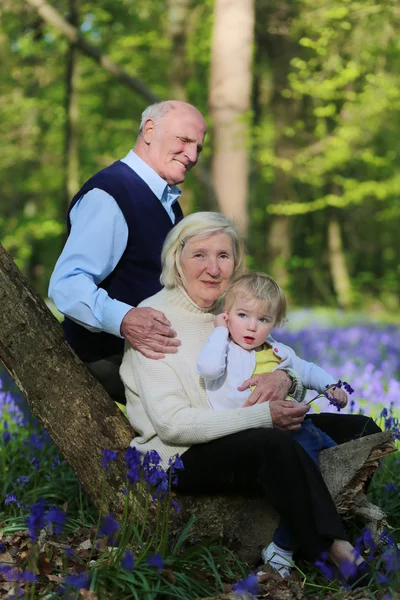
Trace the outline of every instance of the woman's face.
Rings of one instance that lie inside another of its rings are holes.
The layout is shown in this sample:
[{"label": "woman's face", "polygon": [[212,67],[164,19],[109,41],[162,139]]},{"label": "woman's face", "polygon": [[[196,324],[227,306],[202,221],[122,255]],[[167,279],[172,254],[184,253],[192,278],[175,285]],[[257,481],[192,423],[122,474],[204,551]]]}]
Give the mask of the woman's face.
[{"label": "woman's face", "polygon": [[231,237],[227,233],[218,232],[205,236],[197,235],[189,239],[184,246],[181,256],[181,269],[185,279],[184,283],[187,294],[200,308],[210,308],[223,293],[234,271],[234,256]]}]

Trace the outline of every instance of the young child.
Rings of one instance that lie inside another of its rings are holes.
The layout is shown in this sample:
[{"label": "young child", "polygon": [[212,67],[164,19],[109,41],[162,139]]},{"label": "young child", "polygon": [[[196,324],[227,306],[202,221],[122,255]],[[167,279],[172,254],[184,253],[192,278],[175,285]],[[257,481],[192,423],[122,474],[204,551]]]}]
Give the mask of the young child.
[{"label": "young child", "polygon": [[[286,313],[286,298],[280,286],[268,275],[260,273],[248,273],[233,280],[228,287],[224,299],[224,312],[215,317],[215,328],[201,352],[197,364],[198,374],[204,378],[209,402],[214,411],[242,407],[250,395],[252,390],[240,391],[236,388],[253,375],[271,372],[279,368],[290,368],[296,371],[303,385],[320,393],[325,392],[327,386],[334,385],[337,381],[323,369],[312,363],[300,359],[291,348],[274,340],[270,335],[274,328],[283,324]],[[293,563],[293,552],[296,548],[296,542],[287,526],[281,521],[273,537],[273,542],[262,551],[263,563],[268,563],[283,577],[289,577]],[[323,449],[335,446],[335,442],[307,419],[298,431],[290,434],[300,443],[318,465],[318,453]],[[337,387],[329,389],[329,395],[334,398],[337,405],[343,407],[347,404],[347,393]]]}]

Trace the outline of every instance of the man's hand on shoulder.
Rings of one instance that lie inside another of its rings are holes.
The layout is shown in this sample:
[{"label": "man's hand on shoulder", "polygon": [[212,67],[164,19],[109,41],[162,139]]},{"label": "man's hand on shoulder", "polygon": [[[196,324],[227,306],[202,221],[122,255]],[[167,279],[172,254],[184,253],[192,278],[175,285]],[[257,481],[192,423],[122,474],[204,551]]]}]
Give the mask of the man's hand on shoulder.
[{"label": "man's hand on shoulder", "polygon": [[244,381],[242,385],[238,387],[238,391],[243,391],[249,387],[256,386],[256,387],[243,406],[246,407],[258,403],[269,401],[285,400],[285,399],[292,384],[291,378],[282,370],[277,370],[270,373],[256,375]]},{"label": "man's hand on shoulder", "polygon": [[120,330],[123,337],[127,340],[129,344],[148,358],[155,359],[160,359],[164,358],[166,354],[176,353],[181,343],[176,337],[176,332],[172,329],[169,321],[162,312],[149,308],[132,308],[125,316],[122,321]]}]

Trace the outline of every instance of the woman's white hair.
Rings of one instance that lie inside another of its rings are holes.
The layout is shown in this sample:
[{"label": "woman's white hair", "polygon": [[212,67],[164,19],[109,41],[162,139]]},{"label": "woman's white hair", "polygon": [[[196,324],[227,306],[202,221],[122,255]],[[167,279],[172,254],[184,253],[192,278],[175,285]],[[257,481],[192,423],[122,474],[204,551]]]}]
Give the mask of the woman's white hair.
[{"label": "woman's white hair", "polygon": [[171,102],[167,101],[155,103],[149,106],[144,110],[142,114],[141,119],[139,130],[139,136],[141,133],[145,123],[148,119],[152,119],[156,124],[171,110],[175,108]]},{"label": "woman's white hair", "polygon": [[243,272],[244,256],[245,252],[242,238],[238,231],[229,219],[220,213],[216,212],[197,212],[186,217],[175,226],[169,233],[164,243],[161,256],[162,264],[162,271],[160,279],[161,283],[168,289],[174,288],[180,283],[184,283],[184,278],[181,266],[181,255],[187,241],[194,236],[199,236],[203,237],[216,233],[226,233],[231,237],[234,259],[234,275]]}]

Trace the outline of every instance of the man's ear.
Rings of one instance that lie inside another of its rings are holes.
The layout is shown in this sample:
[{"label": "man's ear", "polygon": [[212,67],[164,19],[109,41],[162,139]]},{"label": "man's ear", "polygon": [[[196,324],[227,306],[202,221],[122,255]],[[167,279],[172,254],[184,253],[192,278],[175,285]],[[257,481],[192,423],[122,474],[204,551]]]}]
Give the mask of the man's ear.
[{"label": "man's ear", "polygon": [[155,125],[153,119],[147,119],[143,126],[142,131],[142,136],[146,144],[150,144],[155,134]]}]

